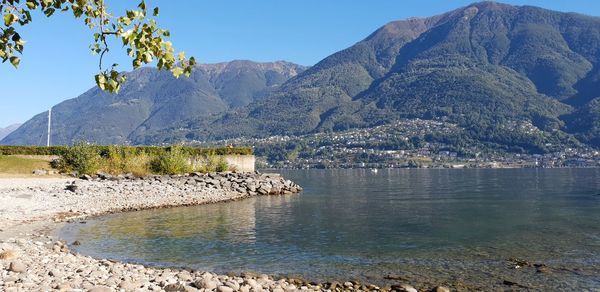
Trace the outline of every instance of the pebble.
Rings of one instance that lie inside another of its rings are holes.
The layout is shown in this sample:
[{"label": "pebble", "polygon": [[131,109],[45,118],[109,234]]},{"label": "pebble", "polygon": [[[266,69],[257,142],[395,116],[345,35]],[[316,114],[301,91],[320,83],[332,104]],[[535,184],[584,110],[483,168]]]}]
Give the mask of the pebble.
[{"label": "pebble", "polygon": [[224,286],[219,286],[217,289],[218,292],[234,292],[234,289],[230,288],[232,287]]},{"label": "pebble", "polygon": [[398,291],[403,292],[418,292],[415,288],[410,285],[403,283],[401,284],[392,286],[392,288]]},{"label": "pebble", "polygon": [[25,265],[23,263],[14,261],[15,262],[11,262],[9,268],[10,271],[18,273],[22,273],[26,271],[27,269]]},{"label": "pebble", "polygon": [[88,290],[88,292],[111,292],[114,290],[110,288],[105,286],[94,286],[94,287]]}]

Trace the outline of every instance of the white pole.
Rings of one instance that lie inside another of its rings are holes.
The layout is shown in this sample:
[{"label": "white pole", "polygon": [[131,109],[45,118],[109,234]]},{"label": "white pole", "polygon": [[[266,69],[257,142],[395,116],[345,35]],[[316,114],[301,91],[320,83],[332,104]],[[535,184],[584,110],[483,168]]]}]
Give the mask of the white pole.
[{"label": "white pole", "polygon": [[47,139],[47,147],[51,146],[50,145],[51,139],[50,141],[51,133],[51,109],[49,109],[48,114],[48,122]]}]

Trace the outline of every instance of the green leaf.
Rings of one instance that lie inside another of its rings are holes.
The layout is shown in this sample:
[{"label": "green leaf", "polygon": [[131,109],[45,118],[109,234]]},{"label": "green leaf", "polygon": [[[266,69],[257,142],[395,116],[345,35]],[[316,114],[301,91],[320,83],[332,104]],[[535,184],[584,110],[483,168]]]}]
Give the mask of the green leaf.
[{"label": "green leaf", "polygon": [[184,70],[180,67],[176,67],[172,69],[171,70],[171,71],[174,77],[179,78],[184,72]]},{"label": "green leaf", "polygon": [[20,58],[15,56],[11,56],[13,57],[10,57],[10,61],[12,65],[16,68],[18,68],[18,67],[20,63]]},{"label": "green leaf", "polygon": [[183,62],[185,59],[185,51],[184,53],[183,51],[179,53],[178,56],[179,61]]},{"label": "green leaf", "polygon": [[28,0],[26,3],[27,7],[32,10],[36,8],[37,6],[38,5],[34,2],[30,0]]},{"label": "green leaf", "polygon": [[153,11],[153,16],[155,17],[159,15],[159,8],[157,7],[155,7]]},{"label": "green leaf", "polygon": [[8,14],[5,14],[3,18],[4,18],[4,22],[5,26],[9,26],[13,24],[15,22],[16,18],[16,16],[15,15],[11,13],[6,13]]},{"label": "green leaf", "polygon": [[49,8],[45,10],[44,13],[47,17],[49,17],[53,15],[55,11],[55,9],[53,8]]}]

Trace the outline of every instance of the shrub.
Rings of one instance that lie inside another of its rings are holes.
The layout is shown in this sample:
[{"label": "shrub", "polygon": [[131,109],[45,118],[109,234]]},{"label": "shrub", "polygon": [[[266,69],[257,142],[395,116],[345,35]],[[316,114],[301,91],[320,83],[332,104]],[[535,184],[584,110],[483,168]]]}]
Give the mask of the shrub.
[{"label": "shrub", "polygon": [[212,172],[220,172],[227,171],[229,168],[228,164],[223,157],[219,157],[214,155],[208,155],[210,156],[206,156],[204,162],[197,166],[195,170],[201,172],[207,173]]},{"label": "shrub", "polygon": [[152,158],[150,162],[150,168],[153,172],[161,174],[179,174],[189,172],[192,170],[188,160],[190,156],[185,154],[181,147],[173,146],[170,150],[161,155],[157,155]]},{"label": "shrub", "polygon": [[100,156],[97,148],[91,145],[84,143],[78,143],[73,146],[68,148],[61,156],[59,164],[58,162],[59,169],[65,172],[75,171],[78,175],[86,174],[91,175],[96,173],[100,167]]},{"label": "shrub", "polygon": [[140,177],[150,174],[150,166],[151,156],[145,153],[141,153],[136,155],[130,155],[126,157],[126,165],[122,172],[123,173],[131,173],[136,176]]},{"label": "shrub", "polygon": [[[62,155],[68,151],[70,147],[66,146],[53,146],[49,147],[35,146],[0,146],[0,154],[7,155]],[[231,147],[211,148],[205,148],[183,147],[178,146],[183,152],[192,156],[232,155],[251,155],[253,151],[251,148],[245,147],[229,148]],[[110,147],[122,148],[128,151],[133,151],[137,153],[143,152],[150,155],[161,154],[170,151],[171,147],[141,146],[109,146],[93,145],[92,147],[97,148],[98,152],[103,154],[107,152]]]},{"label": "shrub", "polygon": [[131,173],[137,176],[146,176],[150,171],[150,156],[144,152],[140,151],[138,149],[131,147],[107,146],[107,148],[102,150],[101,154],[102,158],[102,170],[113,175],[117,175],[127,173]]},{"label": "shrub", "polygon": [[228,164],[223,157],[219,157],[215,170],[218,172],[223,172],[228,170],[229,168]]}]

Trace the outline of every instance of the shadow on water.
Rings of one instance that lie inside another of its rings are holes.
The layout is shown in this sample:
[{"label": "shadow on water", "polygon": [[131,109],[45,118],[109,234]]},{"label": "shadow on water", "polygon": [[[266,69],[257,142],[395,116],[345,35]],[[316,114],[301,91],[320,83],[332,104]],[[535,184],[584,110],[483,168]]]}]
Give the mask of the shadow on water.
[{"label": "shadow on water", "polygon": [[[595,197],[600,189],[600,171],[594,169],[416,170],[383,170],[376,174],[361,170],[314,170],[281,172],[305,188],[301,195],[253,198],[239,202],[116,214],[89,221],[87,225],[69,225],[63,232],[64,237],[82,242],[78,251],[89,255],[162,266],[183,266],[220,272],[254,271],[275,274],[291,274],[317,280],[357,278],[380,284],[386,284],[385,275],[398,274],[414,283],[431,284],[447,283],[456,286],[466,282],[473,287],[501,286],[506,279],[534,287],[567,287],[575,289],[600,288],[600,202]],[[544,265],[544,271],[533,265],[518,269],[509,259],[520,259]]]}]

